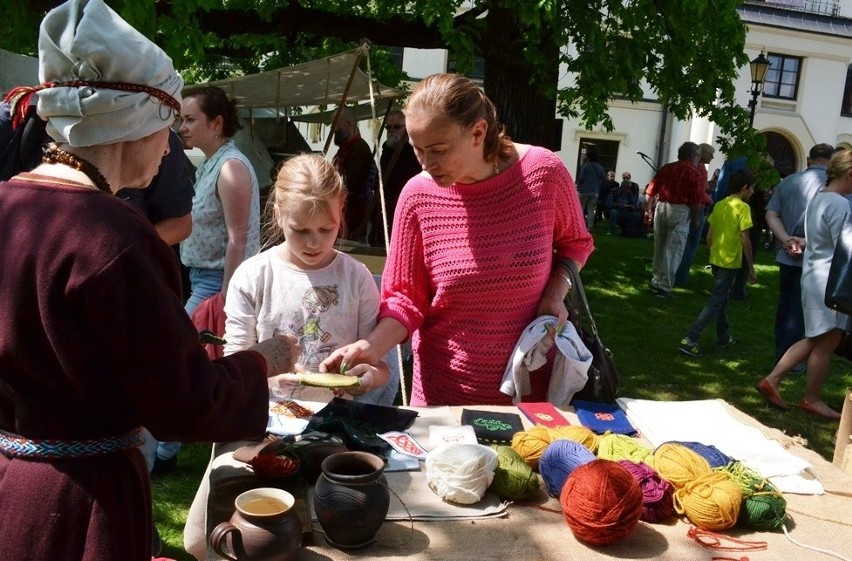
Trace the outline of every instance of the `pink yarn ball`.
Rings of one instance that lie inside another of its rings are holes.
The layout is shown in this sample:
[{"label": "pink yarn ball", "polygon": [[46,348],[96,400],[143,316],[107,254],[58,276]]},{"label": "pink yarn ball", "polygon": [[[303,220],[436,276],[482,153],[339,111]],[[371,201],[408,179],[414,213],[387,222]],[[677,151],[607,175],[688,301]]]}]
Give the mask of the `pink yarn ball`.
[{"label": "pink yarn ball", "polygon": [[657,522],[668,518],[674,515],[673,488],[670,483],[662,479],[653,468],[643,463],[637,463],[627,460],[621,460],[617,462],[628,471],[638,483],[643,495],[643,505],[640,519],[647,522]]}]

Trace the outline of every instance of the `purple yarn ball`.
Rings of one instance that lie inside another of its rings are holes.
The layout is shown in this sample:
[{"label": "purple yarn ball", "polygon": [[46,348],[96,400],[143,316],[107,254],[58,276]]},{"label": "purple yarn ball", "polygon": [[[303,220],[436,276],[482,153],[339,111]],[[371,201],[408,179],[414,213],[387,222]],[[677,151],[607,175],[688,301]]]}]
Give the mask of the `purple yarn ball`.
[{"label": "purple yarn ball", "polygon": [[618,460],[619,464],[632,474],[638,483],[643,496],[643,504],[640,519],[651,523],[661,521],[674,515],[673,488],[669,482],[662,479],[653,468],[643,463],[635,463],[629,460]]},{"label": "purple yarn ball", "polygon": [[559,497],[566,480],[571,473],[577,468],[596,459],[595,455],[587,448],[576,441],[565,439],[559,439],[548,445],[541,457],[539,464],[539,471],[545,484],[548,494],[554,497]]}]

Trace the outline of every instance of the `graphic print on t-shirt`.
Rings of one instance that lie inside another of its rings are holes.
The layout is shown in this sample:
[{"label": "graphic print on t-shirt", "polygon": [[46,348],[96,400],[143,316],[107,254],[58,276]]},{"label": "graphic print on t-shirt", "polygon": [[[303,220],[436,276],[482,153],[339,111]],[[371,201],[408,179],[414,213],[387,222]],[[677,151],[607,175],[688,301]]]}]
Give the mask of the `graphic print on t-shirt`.
[{"label": "graphic print on t-shirt", "polygon": [[302,350],[302,354],[298,362],[310,371],[316,371],[319,365],[334,349],[334,345],[327,344],[333,335],[322,327],[321,318],[322,314],[329,311],[331,307],[339,304],[339,293],[337,285],[311,287],[306,290],[302,300],[302,306],[306,320],[302,326],[289,325],[283,332],[296,337]]}]

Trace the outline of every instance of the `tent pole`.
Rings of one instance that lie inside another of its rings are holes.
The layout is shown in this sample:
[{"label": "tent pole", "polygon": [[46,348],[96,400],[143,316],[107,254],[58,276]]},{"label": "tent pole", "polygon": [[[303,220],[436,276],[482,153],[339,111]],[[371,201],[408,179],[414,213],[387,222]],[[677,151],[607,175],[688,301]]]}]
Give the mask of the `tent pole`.
[{"label": "tent pole", "polygon": [[339,117],[343,107],[345,104],[353,81],[359,66],[360,62],[364,55],[365,49],[361,48],[369,45],[366,43],[362,43],[361,47],[355,50],[356,56],[355,60],[343,93],[332,120],[331,129],[325,143],[323,150],[323,155],[326,155],[329,149]]}]

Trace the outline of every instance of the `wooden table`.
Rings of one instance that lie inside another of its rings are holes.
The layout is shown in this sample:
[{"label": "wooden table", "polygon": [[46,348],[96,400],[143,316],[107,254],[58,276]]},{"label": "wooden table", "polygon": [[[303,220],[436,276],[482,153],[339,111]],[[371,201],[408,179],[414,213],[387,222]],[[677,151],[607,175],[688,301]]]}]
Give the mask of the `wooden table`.
[{"label": "wooden table", "polygon": [[[590,547],[576,540],[559,512],[559,502],[542,492],[534,501],[510,504],[504,517],[487,519],[416,522],[402,521],[386,522],[373,545],[357,552],[343,552],[326,544],[317,522],[296,557],[298,561],[365,559],[428,561],[460,561],[488,559],[506,559],[516,561],[533,561],[577,559],[590,560],[618,558],[680,561],[709,560],[713,557],[746,558],[752,561],[817,560],[833,558],[800,547],[787,538],[783,531],[758,532],[736,529],[723,533],[742,540],[766,542],[766,551],[740,552],[706,550],[687,535],[691,524],[683,518],[670,520],[662,524],[641,523],[629,537],[608,547]],[[792,453],[808,461],[828,493],[820,496],[784,495],[788,502],[787,527],[793,540],[852,558],[852,478],[792,439],[731,407],[732,413],[743,422],[761,429],[767,437],[777,440]],[[215,444],[210,464],[191,508],[185,532],[185,548],[200,560],[219,560],[218,556],[206,547],[206,537],[215,525],[231,516],[234,495],[258,485],[249,469],[232,458],[232,451],[243,443]],[[564,413],[572,424],[580,424],[571,410]],[[514,408],[476,407],[513,412]],[[451,408],[457,419],[462,408]],[[527,428],[530,423],[522,417]]]}]

